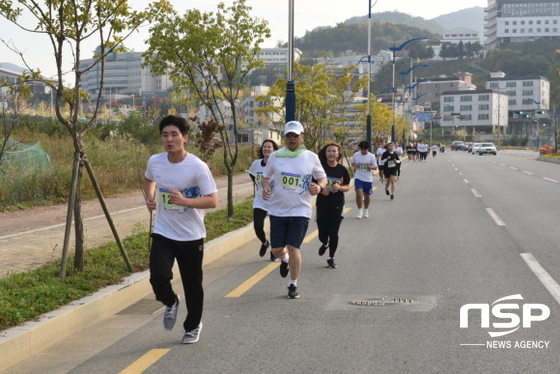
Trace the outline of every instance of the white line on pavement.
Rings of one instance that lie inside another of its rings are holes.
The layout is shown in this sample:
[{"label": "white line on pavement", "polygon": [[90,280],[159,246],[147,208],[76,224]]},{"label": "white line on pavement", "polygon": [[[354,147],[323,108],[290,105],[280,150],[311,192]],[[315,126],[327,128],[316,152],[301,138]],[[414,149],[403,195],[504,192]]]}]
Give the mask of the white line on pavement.
[{"label": "white line on pavement", "polygon": [[502,166],[507,166],[505,164],[501,163],[499,164]]},{"label": "white line on pavement", "polygon": [[467,179],[463,179],[465,183],[467,183],[468,185],[469,181]]},{"label": "white line on pavement", "polygon": [[522,172],[530,175],[533,175],[533,173],[527,171],[524,171]]},{"label": "white line on pavement", "polygon": [[550,181],[556,183],[560,183],[559,181],[545,177],[542,178],[545,180]]},{"label": "white line on pavement", "polygon": [[454,169],[457,171],[460,169],[456,168]]},{"label": "white line on pavement", "polygon": [[560,304],[560,286],[540,264],[534,257],[531,253],[520,253],[521,256],[526,263],[533,272],[558,303]]},{"label": "white line on pavement", "polygon": [[498,226],[506,226],[506,225],[496,213],[490,208],[486,208],[486,210],[488,213]]},{"label": "white line on pavement", "polygon": [[457,173],[461,176],[463,175],[461,172]]},{"label": "white line on pavement", "polygon": [[510,167],[510,169],[516,170],[518,169],[514,167]]},{"label": "white line on pavement", "polygon": [[482,197],[477,191],[476,189],[471,189],[472,193],[473,191],[474,196],[478,198]]}]

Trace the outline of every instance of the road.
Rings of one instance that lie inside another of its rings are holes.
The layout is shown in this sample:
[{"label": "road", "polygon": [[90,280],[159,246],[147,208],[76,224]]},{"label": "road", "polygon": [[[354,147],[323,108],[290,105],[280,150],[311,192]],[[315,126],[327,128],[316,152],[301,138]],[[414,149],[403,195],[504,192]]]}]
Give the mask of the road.
[{"label": "road", "polygon": [[[316,226],[312,221],[303,250],[304,263],[298,284],[301,298],[297,300],[286,300],[286,281],[279,276],[276,264],[257,256],[258,244],[256,240],[215,262],[205,269],[206,298],[203,329],[199,343],[187,346],[179,344],[182,330],[164,331],[161,322],[161,308],[149,300],[143,300],[138,311],[128,310],[9,369],[7,373],[221,373],[558,373],[560,365],[560,285],[560,169],[558,165],[505,156],[472,156],[464,152],[448,152],[426,162],[406,164],[393,202],[378,187],[374,193],[369,219],[356,220],[353,193],[347,194],[347,208],[351,208],[341,227],[341,245],[336,256],[338,270],[327,269],[325,259],[316,255],[319,245],[314,233]],[[485,314],[472,309],[463,321],[468,327],[460,328],[461,310],[465,304],[485,304],[489,311],[488,328],[480,327]],[[272,271],[236,297],[225,297],[266,268]],[[353,302],[377,304],[382,296],[406,303],[364,306]],[[521,294],[522,299],[497,301],[502,298]],[[491,337],[489,333],[503,333],[517,329],[502,337]],[[179,317],[183,320],[185,311],[182,306]]]}]

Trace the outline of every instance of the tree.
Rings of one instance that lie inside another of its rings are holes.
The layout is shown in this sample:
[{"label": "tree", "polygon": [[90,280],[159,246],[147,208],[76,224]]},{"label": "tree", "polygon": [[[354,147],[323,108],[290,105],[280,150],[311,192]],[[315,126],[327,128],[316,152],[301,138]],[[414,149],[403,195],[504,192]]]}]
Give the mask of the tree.
[{"label": "tree", "polygon": [[251,8],[246,5],[246,0],[236,0],[230,8],[220,3],[216,12],[203,13],[196,9],[188,10],[182,17],[173,10],[161,15],[150,29],[149,48],[144,54],[146,62],[156,73],[169,75],[178,90],[190,90],[208,109],[213,120],[226,126],[230,111],[232,119],[231,134],[227,126],[219,127],[223,145],[223,159],[228,175],[228,216],[232,217],[234,213],[233,200],[233,173],[238,157],[238,137],[239,115],[238,101],[246,87],[245,80],[250,71],[263,65],[262,61],[258,60],[260,45],[271,34],[266,22],[250,15]]},{"label": "tree", "polygon": [[[167,0],[163,0],[152,4],[144,11],[131,11],[127,0],[123,0],[116,2],[108,0],[46,0],[42,2],[35,0],[19,0],[15,6],[12,1],[0,1],[0,15],[25,31],[47,37],[52,48],[57,70],[56,78],[53,80],[41,78],[44,83],[56,92],[55,107],[56,118],[67,130],[72,139],[74,151],[73,173],[68,208],[60,275],[65,278],[67,253],[72,215],[75,223],[75,255],[74,267],[80,272],[84,267],[84,241],[83,222],[81,214],[81,203],[80,184],[83,167],[85,166],[99,198],[128,267],[133,271],[104,203],[102,195],[85,152],[83,140],[86,133],[95,123],[103,91],[104,69],[105,57],[110,53],[118,51],[125,39],[158,12],[168,8]],[[82,101],[89,99],[82,89],[82,75],[85,71],[80,67],[83,43],[90,38],[95,38],[99,46],[94,56],[98,61],[86,69],[101,68],[101,83],[96,106],[88,121],[78,121]],[[67,73],[73,75],[74,88],[65,88],[63,78]],[[34,69],[28,66],[23,53],[14,48],[14,52],[19,54],[28,70],[34,73],[39,73],[38,69]],[[32,26],[22,16],[25,12],[33,22]],[[71,72],[64,71],[66,64],[72,64]],[[67,114],[63,108],[69,109]]]}]

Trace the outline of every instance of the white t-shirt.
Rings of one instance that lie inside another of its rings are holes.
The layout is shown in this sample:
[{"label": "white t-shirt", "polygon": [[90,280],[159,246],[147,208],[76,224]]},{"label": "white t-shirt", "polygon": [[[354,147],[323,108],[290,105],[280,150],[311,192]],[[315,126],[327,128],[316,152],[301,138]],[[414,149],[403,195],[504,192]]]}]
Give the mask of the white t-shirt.
[{"label": "white t-shirt", "polygon": [[170,189],[176,189],[182,192],[183,196],[189,198],[197,198],[217,192],[217,188],[212,175],[207,165],[197,157],[189,153],[180,163],[171,163],[168,159],[168,154],[164,152],[150,157],[145,174],[146,179],[156,182],[156,193],[158,201],[155,223],[153,232],[173,240],[182,241],[193,241],[206,237],[206,230],[204,224],[204,210],[175,205],[168,202]]},{"label": "white t-shirt", "polygon": [[379,147],[376,151],[377,161],[379,166],[383,166],[384,164],[385,163],[381,161],[381,157],[382,155],[386,150],[385,148],[381,147]]},{"label": "white t-shirt", "polygon": [[418,144],[417,147],[418,152],[419,152],[423,153],[428,152],[428,145],[426,144]]},{"label": "white t-shirt", "polygon": [[311,218],[312,207],[311,204],[311,194],[307,191],[313,178],[317,179],[326,178],[326,174],[317,155],[312,152],[307,150],[303,152],[296,157],[277,157],[277,154],[283,152],[287,148],[283,148],[269,155],[269,159],[264,171],[263,177],[268,178],[275,184],[270,197],[268,211],[270,215],[282,217],[302,217]]},{"label": "white t-shirt", "polygon": [[[264,200],[262,192],[262,184],[261,182],[265,168],[265,166],[262,166],[263,159],[259,159],[254,161],[248,171],[248,173],[254,177],[256,186],[255,196],[253,206],[253,208],[258,208],[263,210],[268,211],[269,204],[269,200]],[[271,183],[272,186],[272,180]]]},{"label": "white t-shirt", "polygon": [[351,164],[357,164],[361,167],[356,168],[355,179],[358,179],[364,182],[373,182],[372,170],[366,166],[377,166],[376,158],[373,154],[369,152],[364,156],[360,151],[354,153],[351,159]]},{"label": "white t-shirt", "polygon": [[403,151],[402,147],[398,146],[400,147],[395,148],[394,151],[399,155],[403,155]]},{"label": "white t-shirt", "polygon": [[439,147],[436,145],[432,145],[431,147],[432,151],[437,152]]}]

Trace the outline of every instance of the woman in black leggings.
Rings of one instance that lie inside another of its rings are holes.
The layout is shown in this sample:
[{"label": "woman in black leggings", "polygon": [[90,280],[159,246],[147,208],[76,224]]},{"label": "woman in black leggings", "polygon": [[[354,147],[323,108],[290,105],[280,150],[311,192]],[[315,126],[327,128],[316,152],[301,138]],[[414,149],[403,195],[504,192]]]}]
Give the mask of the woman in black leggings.
[{"label": "woman in black leggings", "polygon": [[[266,237],[264,230],[264,221],[266,217],[268,209],[268,201],[263,199],[261,180],[269,155],[278,149],[278,145],[273,140],[267,139],[262,144],[258,151],[258,159],[253,163],[248,171],[256,187],[255,196],[253,207],[254,228],[256,236],[262,242],[259,254],[262,258],[265,254],[270,244]],[[275,261],[276,259],[271,251],[270,256],[271,261]]]},{"label": "woman in black leggings", "polygon": [[329,248],[329,256],[327,260],[328,268],[335,269],[334,256],[338,246],[339,237],[338,234],[343,217],[343,213],[345,202],[344,192],[348,192],[350,179],[347,168],[340,164],[342,156],[342,149],[340,145],[336,143],[329,143],[320,150],[318,154],[319,158],[327,176],[327,186],[318,194],[316,203],[317,209],[317,222],[319,234],[318,235],[322,244],[318,252],[321,257]]}]

